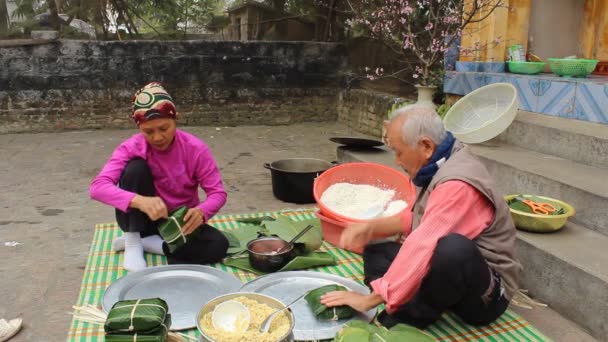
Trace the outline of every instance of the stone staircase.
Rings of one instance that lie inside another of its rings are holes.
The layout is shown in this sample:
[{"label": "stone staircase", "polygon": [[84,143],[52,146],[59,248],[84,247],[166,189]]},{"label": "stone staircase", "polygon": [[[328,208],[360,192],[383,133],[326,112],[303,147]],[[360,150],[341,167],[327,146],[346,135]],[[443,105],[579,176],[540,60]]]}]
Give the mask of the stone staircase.
[{"label": "stone staircase", "polygon": [[[472,146],[472,150],[485,164],[493,176],[500,191],[505,194],[527,193],[544,195],[566,201],[576,208],[576,214],[561,231],[550,234],[537,234],[518,231],[517,252],[524,267],[521,287],[529,290],[532,297],[548,305],[566,318],[575,322],[600,341],[608,341],[608,126],[521,111],[508,130],[492,141]],[[394,166],[391,153],[387,150],[377,151],[354,151],[340,146],[338,150],[338,162],[366,161],[383,163]]]}]

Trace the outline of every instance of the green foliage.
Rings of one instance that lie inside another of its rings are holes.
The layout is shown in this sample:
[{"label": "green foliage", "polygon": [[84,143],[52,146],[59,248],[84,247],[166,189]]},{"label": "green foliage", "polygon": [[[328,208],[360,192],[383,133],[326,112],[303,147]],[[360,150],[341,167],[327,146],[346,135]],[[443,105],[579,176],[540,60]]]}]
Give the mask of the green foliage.
[{"label": "green foliage", "polygon": [[206,29],[212,32],[218,32],[230,25],[230,18],[226,15],[212,15],[209,21],[206,25]]},{"label": "green foliage", "polygon": [[443,103],[445,104],[440,105],[437,110],[438,115],[443,119],[445,118],[445,116],[451,107],[450,105]]},{"label": "green foliage", "polygon": [[394,102],[390,109],[387,112],[387,119],[388,119],[392,118],[393,114],[399,109],[407,105],[413,104],[415,102],[412,100],[404,100],[406,101],[402,101]]}]

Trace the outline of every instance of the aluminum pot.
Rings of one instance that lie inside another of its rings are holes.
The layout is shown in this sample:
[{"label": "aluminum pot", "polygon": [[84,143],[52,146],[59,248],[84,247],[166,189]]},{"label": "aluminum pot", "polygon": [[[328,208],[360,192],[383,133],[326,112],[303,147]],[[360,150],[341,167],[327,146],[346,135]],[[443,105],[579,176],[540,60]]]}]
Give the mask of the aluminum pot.
[{"label": "aluminum pot", "polygon": [[328,169],[336,164],[324,160],[309,158],[292,158],[290,159],[279,160],[271,163],[265,163],[263,166],[271,171],[273,193],[276,198],[285,202],[301,204],[315,203],[313,192],[313,185],[315,178]]},{"label": "aluminum pot", "polygon": [[274,252],[288,245],[288,242],[278,237],[261,237],[251,241],[247,244],[247,248],[249,256],[249,261],[252,267],[260,271],[269,273],[277,271],[291,261],[295,256],[293,245],[279,253]]},{"label": "aluminum pot", "polygon": [[[208,335],[205,332],[202,326],[201,321],[206,314],[212,312],[218,304],[239,297],[246,297],[255,300],[260,303],[265,304],[276,309],[281,309],[285,307],[285,304],[274,298],[263,294],[248,292],[237,292],[219,296],[211,300],[204,305],[203,306],[197,315],[197,327],[201,336],[200,340],[204,342],[217,342]],[[295,320],[292,312],[290,308],[284,311],[287,315],[290,322],[290,327],[287,333],[275,342],[293,342],[293,331],[295,324]]]}]

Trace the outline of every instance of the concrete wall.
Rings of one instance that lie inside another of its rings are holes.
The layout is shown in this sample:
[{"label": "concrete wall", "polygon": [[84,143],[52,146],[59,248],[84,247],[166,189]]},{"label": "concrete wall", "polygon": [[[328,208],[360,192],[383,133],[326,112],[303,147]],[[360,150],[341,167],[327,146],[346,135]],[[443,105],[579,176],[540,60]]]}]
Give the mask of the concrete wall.
[{"label": "concrete wall", "polygon": [[143,41],[114,42],[60,41],[54,44],[0,48],[0,132],[49,131],[69,129],[116,128],[133,127],[130,118],[130,98],[137,89],[151,81],[161,81],[174,99],[181,117],[181,124],[194,125],[286,124],[307,121],[335,121],[337,116],[335,107],[340,79],[340,71],[345,65],[346,52],[343,45],[322,43],[177,41],[173,42]]},{"label": "concrete wall", "polygon": [[590,58],[597,59],[601,61],[608,61],[608,0],[584,0],[584,12],[580,34],[580,55],[585,58]]},{"label": "concrete wall", "polygon": [[388,112],[394,103],[403,103],[405,99],[384,93],[367,90],[357,89],[341,91],[337,102],[338,113],[338,121],[346,125],[351,128],[356,132],[374,136],[380,138],[382,134],[382,125],[384,120],[388,119]]},{"label": "concrete wall", "polygon": [[577,54],[579,50],[579,33],[584,11],[583,12],[584,1],[578,0],[532,0],[530,27],[529,37],[533,38],[531,45],[532,51],[537,55],[544,59],[554,57],[564,57]]}]

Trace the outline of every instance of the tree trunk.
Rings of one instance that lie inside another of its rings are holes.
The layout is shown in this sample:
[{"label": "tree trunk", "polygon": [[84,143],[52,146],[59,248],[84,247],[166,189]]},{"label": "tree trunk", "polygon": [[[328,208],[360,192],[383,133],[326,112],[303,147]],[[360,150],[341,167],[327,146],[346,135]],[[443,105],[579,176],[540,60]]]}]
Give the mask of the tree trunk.
[{"label": "tree trunk", "polygon": [[8,12],[6,2],[5,0],[0,0],[0,38],[4,38],[4,37],[8,36],[9,22]]},{"label": "tree trunk", "polygon": [[60,19],[58,15],[57,6],[55,0],[47,0],[48,7],[50,12],[50,23],[54,30],[59,31],[60,29]]},{"label": "tree trunk", "polygon": [[271,0],[271,3],[272,7],[280,11],[285,11],[286,0]]},{"label": "tree trunk", "polygon": [[323,41],[331,41],[332,39],[333,34],[333,29],[335,18],[335,0],[331,0],[328,9],[327,19],[325,28],[325,32],[323,36]]}]

